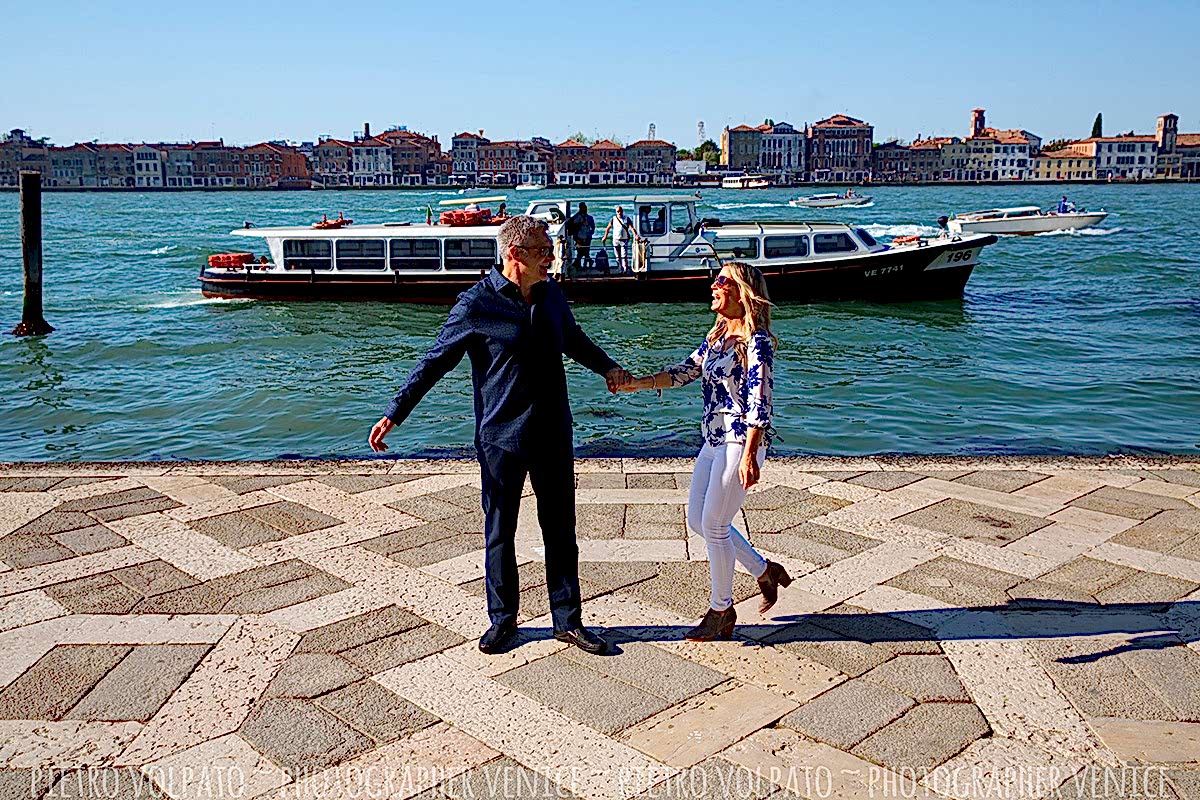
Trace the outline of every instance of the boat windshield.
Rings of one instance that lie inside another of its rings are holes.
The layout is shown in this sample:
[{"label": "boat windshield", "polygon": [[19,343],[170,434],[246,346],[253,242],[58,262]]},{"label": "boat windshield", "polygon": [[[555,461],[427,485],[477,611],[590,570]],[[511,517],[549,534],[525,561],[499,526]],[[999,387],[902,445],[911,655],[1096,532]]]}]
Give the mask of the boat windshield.
[{"label": "boat windshield", "polygon": [[869,247],[873,247],[877,245],[877,240],[874,239],[869,232],[862,228],[859,228],[854,230],[860,240]]}]

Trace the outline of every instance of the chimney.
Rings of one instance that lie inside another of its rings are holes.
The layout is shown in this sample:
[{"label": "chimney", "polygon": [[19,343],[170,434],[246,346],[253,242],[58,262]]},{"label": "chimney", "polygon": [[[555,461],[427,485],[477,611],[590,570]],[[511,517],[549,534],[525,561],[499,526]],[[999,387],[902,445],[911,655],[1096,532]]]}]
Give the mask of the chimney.
[{"label": "chimney", "polygon": [[479,137],[482,138],[483,138],[484,131],[483,129],[479,129],[478,132]]},{"label": "chimney", "polygon": [[364,122],[364,139],[371,139],[370,127],[369,122]]}]

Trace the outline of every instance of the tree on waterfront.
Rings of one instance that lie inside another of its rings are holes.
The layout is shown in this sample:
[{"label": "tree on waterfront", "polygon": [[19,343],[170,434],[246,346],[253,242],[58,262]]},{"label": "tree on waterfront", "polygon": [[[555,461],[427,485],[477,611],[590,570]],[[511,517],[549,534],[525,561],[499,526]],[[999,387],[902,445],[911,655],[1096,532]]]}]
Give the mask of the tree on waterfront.
[{"label": "tree on waterfront", "polygon": [[1103,136],[1102,129],[1102,113],[1097,113],[1096,117],[1093,124],[1091,134],[1091,138],[1099,138]]},{"label": "tree on waterfront", "polygon": [[624,146],[622,140],[618,137],[614,135],[609,135],[604,137],[598,138],[588,136],[582,133],[582,131],[577,131],[568,138],[590,147],[598,142],[606,139],[620,146]]},{"label": "tree on waterfront", "polygon": [[701,144],[694,152],[694,157],[698,160],[702,159],[707,162],[710,166],[717,166],[720,162],[720,148],[712,139],[708,139]]}]

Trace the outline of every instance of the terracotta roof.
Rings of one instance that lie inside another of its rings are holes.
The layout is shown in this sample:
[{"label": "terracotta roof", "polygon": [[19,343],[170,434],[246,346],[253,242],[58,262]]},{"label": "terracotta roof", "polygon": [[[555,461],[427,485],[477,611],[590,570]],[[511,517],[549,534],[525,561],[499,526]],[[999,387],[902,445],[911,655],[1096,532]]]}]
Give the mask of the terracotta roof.
[{"label": "terracotta roof", "polygon": [[1189,146],[1200,146],[1200,133],[1196,133],[1194,134],[1178,134],[1176,140],[1178,145]]},{"label": "terracotta roof", "polygon": [[625,148],[607,139],[594,143],[590,149],[611,150],[620,150]]},{"label": "terracotta roof", "polygon": [[468,132],[463,132],[455,135],[453,138],[458,139],[474,139],[483,140],[484,137]]},{"label": "terracotta roof", "polygon": [[657,147],[669,147],[674,146],[670,143],[662,140],[641,140],[633,143],[630,147],[638,146]]},{"label": "terracotta roof", "polygon": [[939,148],[943,146],[954,142],[954,137],[936,137],[934,138],[914,141],[911,146],[914,149],[930,149]]},{"label": "terracotta roof", "polygon": [[759,128],[752,127],[744,124],[730,129],[728,129],[732,132],[751,132],[758,131]]},{"label": "terracotta roof", "polygon": [[352,144],[353,147],[389,147],[390,143],[377,137],[371,137],[373,138],[358,141]]},{"label": "terracotta roof", "polygon": [[813,126],[838,127],[842,127],[861,126],[868,127],[867,123],[843,114],[837,114],[816,123]]},{"label": "terracotta roof", "polygon": [[319,147],[326,145],[331,145],[345,147],[353,147],[353,144],[342,140],[334,139],[326,139],[319,142],[316,146]]},{"label": "terracotta roof", "polygon": [[1156,137],[1148,135],[1121,135],[1123,136],[1099,137],[1091,137],[1072,144],[1091,142],[1156,142]]},{"label": "terracotta roof", "polygon": [[586,148],[586,145],[573,139],[569,139],[554,147],[563,148]]}]

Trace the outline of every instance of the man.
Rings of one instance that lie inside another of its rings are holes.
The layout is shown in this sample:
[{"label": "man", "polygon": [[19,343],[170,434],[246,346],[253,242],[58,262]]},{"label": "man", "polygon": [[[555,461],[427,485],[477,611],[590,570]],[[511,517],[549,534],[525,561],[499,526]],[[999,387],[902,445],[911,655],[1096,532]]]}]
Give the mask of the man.
[{"label": "man", "polygon": [[485,559],[486,593],[491,626],[479,641],[480,651],[498,653],[516,635],[519,587],[514,539],[521,496],[527,474],[536,497],[543,538],[550,604],[556,638],[594,654],[606,650],[606,642],[582,627],[575,521],[572,427],[562,356],[566,355],[606,378],[611,393],[632,380],[631,376],[592,342],[577,324],[558,284],[547,276],[553,252],[545,223],[525,215],[513,216],[498,229],[498,244],[503,264],[460,296],[432,347],[412,372],[368,437],[374,451],[385,451],[384,436],[402,422],[434,384],[467,355],[471,360],[476,420],[475,444],[481,467],[486,546]]},{"label": "man", "polygon": [[1057,209],[1057,213],[1062,214],[1069,213],[1069,204],[1067,196],[1063,196],[1061,200],[1059,201]]},{"label": "man", "polygon": [[615,214],[606,227],[601,240],[601,246],[611,233],[613,237],[614,252],[619,272],[623,274],[629,271],[629,246],[630,238],[638,239],[632,220],[623,214],[623,207],[618,205],[615,210]]},{"label": "man", "polygon": [[586,203],[580,202],[578,211],[567,220],[565,228],[575,247],[576,255],[573,264],[576,268],[582,268],[590,265],[590,248],[595,226],[593,217],[587,213]]}]

